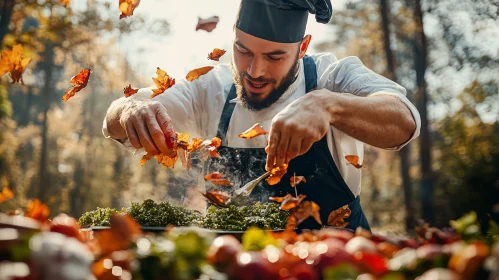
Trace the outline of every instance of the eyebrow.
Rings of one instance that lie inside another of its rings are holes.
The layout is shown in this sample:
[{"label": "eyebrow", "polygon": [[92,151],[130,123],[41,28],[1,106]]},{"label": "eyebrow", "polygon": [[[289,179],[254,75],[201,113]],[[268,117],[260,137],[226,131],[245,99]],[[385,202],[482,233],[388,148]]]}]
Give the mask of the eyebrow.
[{"label": "eyebrow", "polygon": [[[275,50],[268,52],[262,54],[269,56],[274,55],[280,55],[287,54],[288,52],[284,50],[281,50],[277,49],[279,50]],[[240,42],[238,41],[236,41],[235,44],[242,48],[246,49],[246,50],[250,51],[249,49]]]}]

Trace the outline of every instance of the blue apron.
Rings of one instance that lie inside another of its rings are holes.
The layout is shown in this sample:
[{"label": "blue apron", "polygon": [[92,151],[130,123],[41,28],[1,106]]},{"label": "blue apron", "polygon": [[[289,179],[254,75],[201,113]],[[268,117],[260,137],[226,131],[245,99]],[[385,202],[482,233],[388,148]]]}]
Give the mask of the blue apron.
[{"label": "blue apron", "polygon": [[[327,144],[327,135],[312,145],[311,149],[303,155],[295,158],[289,162],[288,170],[278,185],[270,186],[264,180],[257,186],[250,197],[250,201],[257,201],[268,202],[269,196],[283,196],[289,193],[294,194],[294,190],[290,185],[290,178],[295,172],[297,176],[304,176],[307,182],[297,185],[298,193],[306,195],[306,200],[315,201],[320,207],[320,214],[323,225],[327,225],[327,219],[331,211],[348,204],[352,212],[351,217],[345,220],[349,222],[347,228],[355,230],[358,226],[371,230],[360,204],[360,197],[355,197],[343,179],[334,161]],[[230,121],[235,105],[231,100],[237,97],[235,86],[233,84],[225,103],[219,124],[217,136],[222,140],[222,145],[218,150],[222,157],[209,160],[205,171],[209,173],[217,171],[226,174],[227,178],[239,186],[256,178],[265,172],[266,154],[264,148],[233,148],[227,146],[227,133]],[[317,75],[315,63],[311,57],[305,56],[303,60],[304,64],[305,80],[307,93],[317,88]],[[318,229],[322,227],[310,217],[300,225],[298,229]]]}]

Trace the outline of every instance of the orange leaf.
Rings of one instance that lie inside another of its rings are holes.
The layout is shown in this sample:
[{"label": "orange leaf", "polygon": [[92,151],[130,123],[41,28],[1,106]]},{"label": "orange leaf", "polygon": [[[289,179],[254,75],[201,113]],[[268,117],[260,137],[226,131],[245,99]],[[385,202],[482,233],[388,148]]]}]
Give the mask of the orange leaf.
[{"label": "orange leaf", "polygon": [[158,67],[156,72],[157,78],[152,78],[153,82],[155,83],[156,89],[152,89],[153,93],[150,97],[152,98],[162,93],[169,88],[174,85],[175,85],[175,79],[171,78],[167,73]]},{"label": "orange leaf", "polygon": [[350,217],[351,213],[351,210],[350,210],[348,205],[345,205],[333,211],[329,214],[327,224],[330,226],[345,228],[349,223],[344,221],[344,219]]},{"label": "orange leaf", "polygon": [[172,157],[162,154],[156,155],[155,157],[158,163],[162,164],[165,168],[173,168],[178,158],[178,153],[174,156],[176,157]]},{"label": "orange leaf", "polygon": [[267,183],[270,185],[274,185],[280,182],[280,181],[287,171],[288,164],[284,164],[281,166],[274,166],[271,170],[271,175],[267,179]]},{"label": "orange leaf", "polygon": [[301,194],[297,196],[299,197],[292,197],[292,196],[285,199],[284,200],[281,204],[280,209],[285,211],[288,210],[295,208],[301,203],[306,196]]},{"label": "orange leaf", "polygon": [[187,147],[187,151],[190,152],[192,152],[198,150],[202,145],[203,140],[200,138],[193,138],[191,142]]},{"label": "orange leaf", "polygon": [[61,3],[66,7],[69,5],[71,0],[60,0],[60,4]]},{"label": "orange leaf", "polygon": [[220,57],[223,56],[226,52],[226,50],[215,48],[210,54],[209,52],[208,59],[210,60],[219,61]]},{"label": "orange leaf", "polygon": [[32,218],[41,222],[43,222],[47,220],[50,213],[50,211],[48,207],[44,204],[40,202],[41,201],[37,199],[33,199],[28,202],[25,215],[27,217]]},{"label": "orange leaf", "polygon": [[201,76],[207,73],[213,69],[213,66],[206,66],[204,67],[199,68],[189,71],[188,74],[187,73],[186,78],[188,81],[192,81],[197,79]]},{"label": "orange leaf", "polygon": [[219,172],[215,172],[208,174],[204,176],[204,179],[208,181],[215,179],[220,179],[224,177],[224,174]]},{"label": "orange leaf", "polygon": [[128,85],[128,86],[124,88],[123,92],[124,92],[125,97],[129,97],[133,95],[138,92],[139,89],[133,88],[132,89],[131,84]]},{"label": "orange leaf", "polygon": [[182,133],[178,134],[177,132],[177,141],[180,142],[188,142],[189,137],[190,139],[190,134],[188,133]]},{"label": "orange leaf", "polygon": [[5,50],[1,52],[0,65],[0,78],[7,73],[10,73],[10,77],[13,79],[12,84],[17,82],[18,83],[23,84],[22,74],[23,74],[27,66],[31,60],[31,58],[23,58],[23,48],[21,44],[18,44],[13,46],[12,50]]},{"label": "orange leaf", "polygon": [[0,194],[0,203],[4,202],[13,198],[14,197],[14,193],[6,186],[5,185],[2,189],[2,192]]},{"label": "orange leaf", "polygon": [[207,148],[209,156],[212,157],[216,158],[220,156],[217,150],[221,145],[221,139],[217,137],[214,137],[214,138],[210,140],[206,140],[202,142],[202,146],[203,145]]},{"label": "orange leaf", "polygon": [[348,155],[346,156],[345,157],[345,158],[349,164],[351,164],[358,169],[359,169],[363,166],[359,164],[359,157],[354,155]]},{"label": "orange leaf", "polygon": [[294,230],[295,227],[304,221],[309,217],[312,216],[318,223],[322,225],[319,212],[320,208],[315,202],[309,201],[304,201],[296,207],[292,209],[287,223],[286,230]]},{"label": "orange leaf", "polygon": [[269,200],[276,202],[281,203],[285,200],[289,198],[293,198],[293,196],[292,195],[288,193],[286,196],[282,197],[269,197]]},{"label": "orange leaf", "polygon": [[87,86],[91,72],[92,72],[91,69],[85,69],[80,71],[77,75],[72,77],[70,81],[70,83],[74,86],[66,91],[62,98],[62,100],[66,101],[70,98],[72,97],[78,92]]},{"label": "orange leaf", "polygon": [[241,132],[238,136],[241,138],[245,138],[247,140],[255,137],[261,135],[267,134],[267,133],[262,126],[258,123],[256,123],[256,124],[242,133]]},{"label": "orange leaf", "polygon": [[139,163],[142,167],[143,166],[147,163],[146,162],[150,160],[155,155],[153,155],[149,153],[147,153],[147,154],[143,156]]},{"label": "orange leaf", "polygon": [[206,198],[208,202],[214,205],[224,207],[226,206],[226,202],[228,201],[230,197],[229,196],[226,192],[216,191],[218,190],[212,190],[214,191],[209,191],[205,193],[202,193],[202,195]]},{"label": "orange leaf", "polygon": [[119,0],[119,8],[121,12],[120,19],[133,15],[133,13],[136,7],[139,5],[140,1],[141,0]]},{"label": "orange leaf", "polygon": [[304,176],[293,176],[291,177],[290,178],[290,183],[292,187],[293,185],[293,187],[301,183],[301,182],[306,183],[306,180]]},{"label": "orange leaf", "polygon": [[204,30],[208,32],[214,31],[212,30],[215,29],[219,21],[219,17],[217,16],[212,16],[212,17],[205,19],[198,18],[198,22],[195,30]]}]

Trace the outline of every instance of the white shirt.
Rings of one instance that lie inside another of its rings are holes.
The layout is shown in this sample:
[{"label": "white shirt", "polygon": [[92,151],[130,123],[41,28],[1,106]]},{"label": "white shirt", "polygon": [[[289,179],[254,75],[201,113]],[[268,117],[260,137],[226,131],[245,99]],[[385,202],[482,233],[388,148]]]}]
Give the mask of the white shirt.
[{"label": "white shirt", "polygon": [[[153,99],[163,104],[172,120],[176,132],[188,132],[192,137],[211,138],[216,136],[221,113],[233,82],[232,73],[229,64],[221,64],[214,67],[211,71],[192,82],[183,79],[163,93]],[[398,150],[419,135],[421,121],[417,109],[406,97],[406,90],[396,83],[366,68],[357,57],[349,57],[339,60],[331,53],[324,53],[311,55],[316,64],[317,74],[317,89],[325,88],[334,92],[364,96],[378,94],[391,95],[397,97],[409,108],[416,123],[416,128],[411,137],[406,143],[387,150]],[[227,134],[228,146],[243,148],[265,148],[268,135],[257,137],[247,140],[238,137],[239,134],[256,123],[260,123],[266,131],[270,130],[271,122],[274,116],[288,105],[305,94],[305,80],[302,59],[298,77],[277,102],[270,107],[257,112],[246,109],[237,98],[230,101],[236,103],[230,122]],[[349,136],[332,126],[327,135],[328,148],[343,178],[355,196],[359,196],[361,189],[361,170],[347,163],[345,159],[346,155],[359,155],[359,163],[363,162],[364,143]],[[141,89],[138,93],[130,98],[141,98],[151,94],[151,89]],[[109,137],[104,120],[103,132],[104,136]],[[125,141],[124,146],[131,147],[129,141]]]}]

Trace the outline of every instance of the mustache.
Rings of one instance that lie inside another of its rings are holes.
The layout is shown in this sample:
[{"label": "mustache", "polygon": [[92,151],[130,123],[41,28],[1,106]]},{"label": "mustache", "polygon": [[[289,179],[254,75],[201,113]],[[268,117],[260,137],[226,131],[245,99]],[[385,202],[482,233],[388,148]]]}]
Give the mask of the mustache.
[{"label": "mustache", "polygon": [[275,84],[276,82],[276,80],[269,78],[268,79],[261,76],[257,78],[253,78],[248,74],[245,72],[241,72],[243,73],[240,73],[241,78],[245,78],[249,80],[250,82],[263,83],[271,83]]}]

